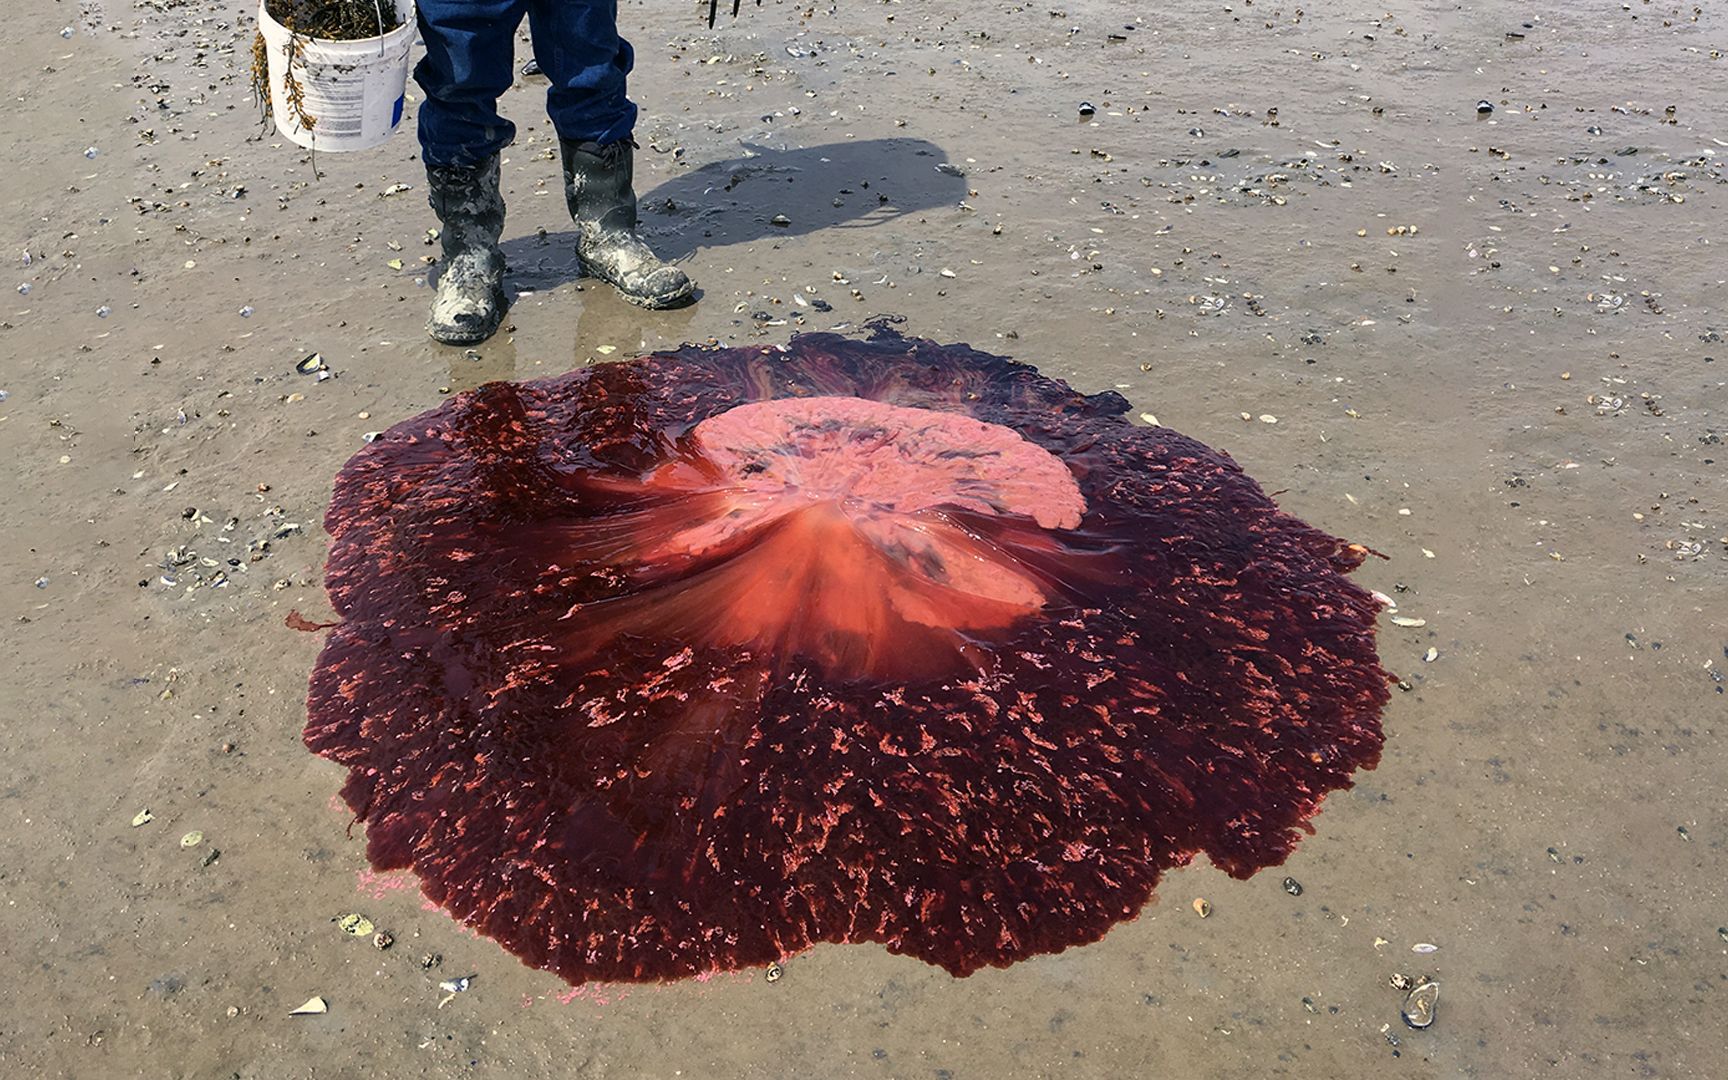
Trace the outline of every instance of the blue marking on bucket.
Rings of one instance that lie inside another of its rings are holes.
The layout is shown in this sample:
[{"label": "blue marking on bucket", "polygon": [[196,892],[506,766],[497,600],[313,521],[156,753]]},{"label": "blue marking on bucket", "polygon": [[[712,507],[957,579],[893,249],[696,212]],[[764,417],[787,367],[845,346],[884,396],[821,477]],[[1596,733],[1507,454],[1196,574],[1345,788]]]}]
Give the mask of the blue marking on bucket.
[{"label": "blue marking on bucket", "polygon": [[392,128],[400,124],[404,112],[405,94],[397,98],[393,108],[393,112],[391,124]]}]

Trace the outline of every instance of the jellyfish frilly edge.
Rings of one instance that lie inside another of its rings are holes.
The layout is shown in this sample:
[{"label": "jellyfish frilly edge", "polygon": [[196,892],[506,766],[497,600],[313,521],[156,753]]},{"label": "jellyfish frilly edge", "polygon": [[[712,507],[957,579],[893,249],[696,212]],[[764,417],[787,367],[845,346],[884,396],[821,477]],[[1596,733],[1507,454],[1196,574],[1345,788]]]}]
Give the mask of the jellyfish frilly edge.
[{"label": "jellyfish frilly edge", "polygon": [[877,942],[960,975],[1097,940],[1148,902],[1161,873],[1203,854],[1240,879],[1285,860],[1325,796],[1377,762],[1388,677],[1374,654],[1375,599],[1346,578],[1366,552],[1284,514],[1229,457],[1165,428],[1130,425],[1119,394],[1082,395],[1024,364],[875,327],[867,340],[811,333],[782,346],[679,350],[522,384],[488,384],[388,430],[341,470],[328,515],[327,590],[339,615],[311,679],[306,745],[350,770],[342,794],[363,826],[373,867],[413,870],[428,898],[531,964],[570,980],[657,980],[770,963],[825,942]]}]

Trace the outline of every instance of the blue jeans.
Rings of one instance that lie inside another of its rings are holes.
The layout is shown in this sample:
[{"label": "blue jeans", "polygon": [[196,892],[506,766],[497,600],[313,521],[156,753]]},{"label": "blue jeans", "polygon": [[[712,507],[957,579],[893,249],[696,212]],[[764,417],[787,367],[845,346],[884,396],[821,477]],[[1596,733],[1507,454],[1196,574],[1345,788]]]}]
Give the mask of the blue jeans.
[{"label": "blue jeans", "polygon": [[426,97],[419,112],[418,129],[423,159],[428,166],[474,166],[484,161],[514,140],[515,126],[497,113],[497,99],[515,81],[514,34],[524,15],[528,15],[534,55],[551,84],[546,105],[560,138],[607,143],[630,136],[638,112],[626,93],[626,79],[633,65],[633,48],[617,34],[617,0],[418,0],[418,22],[427,49],[414,74]]}]

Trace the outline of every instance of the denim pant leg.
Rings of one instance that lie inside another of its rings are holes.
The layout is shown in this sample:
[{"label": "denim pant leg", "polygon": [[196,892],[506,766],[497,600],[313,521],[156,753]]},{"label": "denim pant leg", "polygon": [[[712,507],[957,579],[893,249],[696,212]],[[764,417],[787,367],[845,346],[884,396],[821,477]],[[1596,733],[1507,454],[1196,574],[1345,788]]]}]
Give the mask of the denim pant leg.
[{"label": "denim pant leg", "polygon": [[627,97],[626,84],[634,59],[632,47],[618,35],[616,0],[529,0],[529,20],[535,56],[544,74],[551,80],[547,100],[548,112],[561,139],[608,143],[628,137],[636,124],[637,108]]},{"label": "denim pant leg", "polygon": [[474,166],[507,146],[515,136],[515,126],[498,114],[497,99],[514,81],[514,34],[531,0],[418,0],[418,22],[427,51],[415,70],[415,78],[426,95],[417,120],[423,159],[428,166]]}]

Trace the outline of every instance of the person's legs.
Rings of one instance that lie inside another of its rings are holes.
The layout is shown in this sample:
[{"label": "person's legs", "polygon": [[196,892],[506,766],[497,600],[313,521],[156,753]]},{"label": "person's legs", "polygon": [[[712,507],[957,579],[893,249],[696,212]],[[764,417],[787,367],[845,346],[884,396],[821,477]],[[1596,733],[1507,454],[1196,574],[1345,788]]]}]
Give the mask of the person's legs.
[{"label": "person's legs", "polygon": [[496,107],[499,96],[513,84],[513,37],[530,0],[418,0],[418,21],[426,51],[414,74],[425,95],[417,122],[423,160],[429,166],[479,166],[514,139],[515,126],[500,116]]},{"label": "person's legs", "polygon": [[662,262],[637,235],[637,201],[633,188],[633,130],[637,113],[626,92],[627,77],[633,65],[633,49],[617,34],[617,0],[530,0],[529,17],[536,58],[552,84],[548,94],[548,111],[560,138],[568,207],[578,229],[578,255],[584,272],[613,284],[627,300],[652,309],[689,303],[695,287],[684,271]]},{"label": "person's legs", "polygon": [[547,96],[548,113],[561,139],[605,144],[630,137],[638,111],[627,95],[627,78],[633,66],[633,48],[620,37],[616,24],[617,0],[529,0],[529,22],[535,58],[551,83]]},{"label": "person's legs", "polygon": [[416,70],[416,78],[426,95],[419,114],[418,131],[428,178],[428,200],[441,224],[442,259],[427,330],[435,340],[452,345],[474,344],[491,336],[501,323],[507,303],[503,289],[504,261],[500,243],[504,220],[498,152],[514,138],[515,128],[497,113],[497,98],[513,83],[513,38],[529,0],[418,0],[419,21],[427,52]]}]

